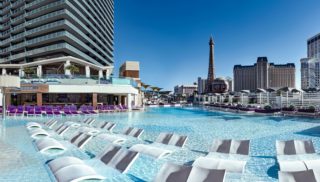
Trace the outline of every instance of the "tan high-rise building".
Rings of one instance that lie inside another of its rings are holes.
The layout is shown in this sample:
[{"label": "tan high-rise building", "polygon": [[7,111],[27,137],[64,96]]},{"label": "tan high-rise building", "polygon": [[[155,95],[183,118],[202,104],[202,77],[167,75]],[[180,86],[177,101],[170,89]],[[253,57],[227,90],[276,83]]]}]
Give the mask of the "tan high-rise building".
[{"label": "tan high-rise building", "polygon": [[272,63],[268,63],[267,57],[258,57],[257,62],[253,65],[246,66],[238,65],[234,65],[234,91],[249,90],[253,91],[259,88],[267,89],[268,88],[293,87],[295,87],[295,65],[292,63],[277,65]]}]

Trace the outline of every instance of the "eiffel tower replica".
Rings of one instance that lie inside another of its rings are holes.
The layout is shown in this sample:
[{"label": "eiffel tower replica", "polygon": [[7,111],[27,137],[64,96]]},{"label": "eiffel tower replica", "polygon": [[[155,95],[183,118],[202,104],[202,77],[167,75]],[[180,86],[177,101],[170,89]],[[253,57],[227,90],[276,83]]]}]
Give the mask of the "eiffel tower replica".
[{"label": "eiffel tower replica", "polygon": [[213,84],[212,86],[214,79],[214,43],[212,35],[210,38],[209,44],[210,50],[209,57],[209,61],[208,74],[206,86],[206,93],[213,93]]}]

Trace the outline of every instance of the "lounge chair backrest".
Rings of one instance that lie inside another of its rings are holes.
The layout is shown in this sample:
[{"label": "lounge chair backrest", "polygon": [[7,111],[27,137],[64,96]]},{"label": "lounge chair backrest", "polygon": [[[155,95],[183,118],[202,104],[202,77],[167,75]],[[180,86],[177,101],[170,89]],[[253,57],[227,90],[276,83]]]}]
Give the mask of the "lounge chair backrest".
[{"label": "lounge chair backrest", "polygon": [[305,154],[310,154],[315,153],[315,150],[313,144],[311,140],[289,140],[287,141],[276,141],[276,147],[277,155],[288,155]]},{"label": "lounge chair backrest", "polygon": [[93,123],[93,122],[96,120],[92,118],[88,118],[84,123],[89,125]]},{"label": "lounge chair backrest", "polygon": [[180,165],[169,163],[165,163],[161,168],[154,181],[155,182],[201,182],[223,182],[225,177],[225,170],[220,170],[208,169],[196,167]]},{"label": "lounge chair backrest", "polygon": [[279,171],[279,182],[290,182],[288,181],[297,182],[317,182],[315,175],[313,170],[307,170],[305,171],[289,172],[285,172]]},{"label": "lounge chair backrest", "polygon": [[56,133],[59,135],[61,135],[65,132],[70,128],[70,125],[63,124],[63,125],[59,127],[56,129]]},{"label": "lounge chair backrest", "polygon": [[122,148],[119,146],[118,146],[111,145],[106,148],[104,153],[103,154],[99,156],[99,159],[105,164],[116,169],[122,173],[126,172],[134,161],[135,161],[139,154],[138,152],[131,151],[124,148]]},{"label": "lounge chair backrest", "polygon": [[45,125],[50,128],[57,123],[57,120],[53,119],[51,120],[49,120]]},{"label": "lounge chair backrest", "polygon": [[78,132],[75,136],[71,138],[70,142],[75,145],[79,148],[80,148],[86,144],[89,140],[93,138],[93,136],[82,132]]},{"label": "lounge chair backrest", "polygon": [[110,122],[104,122],[100,127],[101,129],[105,129],[109,131],[111,131],[115,126],[115,124]]},{"label": "lounge chair backrest", "polygon": [[179,147],[183,147],[187,139],[187,136],[183,136],[175,134],[167,133],[160,133],[157,139],[156,138],[156,142],[164,144],[177,146]]},{"label": "lounge chair backrest", "polygon": [[214,140],[213,144],[209,152],[216,152],[221,153],[234,154],[249,155],[250,141],[251,140],[222,140],[216,139],[218,140]]},{"label": "lounge chair backrest", "polygon": [[123,133],[125,135],[126,135],[138,138],[143,132],[145,130],[137,128],[130,127],[126,129],[125,130]]}]

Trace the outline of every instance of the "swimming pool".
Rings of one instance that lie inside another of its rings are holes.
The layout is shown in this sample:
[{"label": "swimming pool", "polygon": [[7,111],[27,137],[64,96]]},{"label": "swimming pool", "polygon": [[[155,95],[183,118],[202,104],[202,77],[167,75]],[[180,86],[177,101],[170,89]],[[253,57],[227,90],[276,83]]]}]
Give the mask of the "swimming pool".
[{"label": "swimming pool", "polygon": [[[204,109],[192,107],[186,108],[150,108],[143,112],[117,113],[102,114],[95,116],[97,121],[110,121],[117,124],[113,131],[118,132],[122,131],[124,127],[131,126],[142,128],[146,131],[139,137],[143,140],[154,141],[160,132],[172,132],[189,136],[185,149],[175,153],[164,159],[154,160],[153,158],[143,155],[139,156],[130,169],[127,174],[112,173],[92,164],[101,174],[111,176],[105,181],[149,181],[153,179],[164,162],[171,161],[180,164],[191,164],[197,157],[205,155],[212,143],[213,139],[250,139],[250,157],[243,175],[235,174],[227,174],[227,181],[277,181],[277,176],[278,166],[276,165],[275,142],[278,138],[279,140],[298,139],[312,139],[316,148],[316,152],[320,152],[320,124],[319,120],[313,119],[293,117],[261,116],[251,115],[245,115],[215,111],[209,111]],[[52,177],[44,162],[56,157],[58,155],[43,155],[37,152],[29,135],[25,127],[26,121],[37,121],[41,122],[49,120],[45,117],[30,118],[10,117],[0,123],[0,134],[1,138],[0,143],[0,181],[49,181]],[[97,139],[92,139],[82,150],[74,149],[68,150],[59,156],[64,156],[69,155],[78,157],[82,159],[88,159],[92,156],[99,154],[107,144]],[[56,118],[59,120],[79,120],[85,116],[76,117],[68,117]],[[64,136],[69,139],[75,131],[71,129]],[[124,145],[128,147],[134,144],[136,141],[128,141]]]}]

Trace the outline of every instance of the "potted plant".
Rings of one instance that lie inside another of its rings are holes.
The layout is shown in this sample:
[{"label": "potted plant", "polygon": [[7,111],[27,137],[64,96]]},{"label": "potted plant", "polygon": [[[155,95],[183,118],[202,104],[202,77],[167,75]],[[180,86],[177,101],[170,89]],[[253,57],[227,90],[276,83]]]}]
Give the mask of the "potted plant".
[{"label": "potted plant", "polygon": [[315,113],[315,109],[316,110],[314,106],[309,106],[308,108],[304,109],[298,109],[298,112],[302,112],[311,113]]},{"label": "potted plant", "polygon": [[26,78],[30,78],[30,75],[35,74],[35,68],[33,67],[25,67],[27,68],[23,68],[24,73],[26,74]]},{"label": "potted plant", "polygon": [[66,65],[65,69],[70,71],[73,76],[75,74],[73,73],[78,73],[79,72],[79,68],[76,66],[72,64],[67,66]]}]

